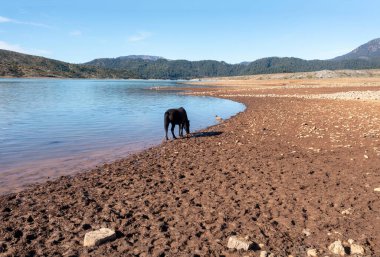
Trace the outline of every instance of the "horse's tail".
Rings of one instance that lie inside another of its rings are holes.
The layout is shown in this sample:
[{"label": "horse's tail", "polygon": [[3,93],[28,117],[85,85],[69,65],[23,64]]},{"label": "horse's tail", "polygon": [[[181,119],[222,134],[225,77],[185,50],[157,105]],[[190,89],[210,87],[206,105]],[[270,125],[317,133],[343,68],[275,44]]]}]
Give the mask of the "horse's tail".
[{"label": "horse's tail", "polygon": [[164,114],[164,124],[165,130],[168,126],[169,122],[169,115],[170,115],[168,111],[167,110]]}]

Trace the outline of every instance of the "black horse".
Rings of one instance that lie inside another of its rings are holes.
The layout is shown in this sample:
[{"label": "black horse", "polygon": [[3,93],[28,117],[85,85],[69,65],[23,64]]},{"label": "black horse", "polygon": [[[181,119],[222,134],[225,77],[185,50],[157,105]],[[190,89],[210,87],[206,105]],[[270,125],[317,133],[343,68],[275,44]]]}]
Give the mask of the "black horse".
[{"label": "black horse", "polygon": [[181,107],[177,109],[170,109],[165,112],[164,119],[164,126],[166,134],[166,140],[168,140],[168,132],[169,122],[171,125],[171,131],[174,139],[176,139],[176,137],[174,133],[174,129],[175,125],[179,125],[179,136],[183,138],[183,129],[185,129],[187,136],[190,132],[190,122],[188,119],[186,111],[184,108]]}]

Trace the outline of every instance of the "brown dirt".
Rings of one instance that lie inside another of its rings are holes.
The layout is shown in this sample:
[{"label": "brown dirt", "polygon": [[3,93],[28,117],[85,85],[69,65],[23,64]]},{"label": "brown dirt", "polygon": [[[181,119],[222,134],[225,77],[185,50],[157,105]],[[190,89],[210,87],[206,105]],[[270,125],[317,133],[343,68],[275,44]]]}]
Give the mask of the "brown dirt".
[{"label": "brown dirt", "polygon": [[[170,141],[124,159],[72,177],[62,177],[52,182],[48,182],[18,193],[0,197],[0,252],[5,256],[23,256],[27,255],[66,256],[86,255],[97,256],[259,256],[260,251],[235,251],[226,249],[227,241],[230,235],[248,236],[253,242],[264,245],[262,249],[278,256],[305,256],[308,248],[316,248],[322,256],[329,255],[327,247],[338,238],[344,241],[351,239],[365,248],[366,256],[380,256],[380,193],[374,192],[374,188],[380,187],[380,105],[378,101],[349,101],[284,98],[228,97],[247,105],[246,111],[218,125],[197,133],[192,138]],[[117,240],[95,247],[87,248],[82,246],[85,233],[102,226],[117,229]],[[231,88],[229,94],[236,94],[240,92]],[[311,234],[307,237],[303,232],[307,228]],[[224,89],[218,94],[224,94],[230,89]],[[352,214],[341,214],[345,210]]]}]

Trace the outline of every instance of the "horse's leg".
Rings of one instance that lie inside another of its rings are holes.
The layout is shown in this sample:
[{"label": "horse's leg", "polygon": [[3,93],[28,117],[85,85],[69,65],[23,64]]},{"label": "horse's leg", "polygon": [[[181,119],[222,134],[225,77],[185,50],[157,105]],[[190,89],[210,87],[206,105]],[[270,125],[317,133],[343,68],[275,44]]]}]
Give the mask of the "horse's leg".
[{"label": "horse's leg", "polygon": [[174,133],[174,129],[175,125],[176,124],[172,123],[171,130],[172,134],[174,139],[176,139],[176,137]]},{"label": "horse's leg", "polygon": [[181,124],[179,124],[179,136],[182,137],[183,137],[183,125]]},{"label": "horse's leg", "polygon": [[166,116],[165,114],[164,124],[165,134],[166,140],[168,140],[168,133],[169,121]]}]

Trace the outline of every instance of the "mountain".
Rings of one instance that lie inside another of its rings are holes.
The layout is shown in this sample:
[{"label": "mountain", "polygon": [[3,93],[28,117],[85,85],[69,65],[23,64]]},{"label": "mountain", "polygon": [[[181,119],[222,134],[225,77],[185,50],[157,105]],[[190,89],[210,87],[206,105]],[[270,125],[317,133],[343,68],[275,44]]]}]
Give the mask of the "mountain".
[{"label": "mountain", "polygon": [[360,46],[349,53],[346,54],[335,58],[332,60],[345,60],[360,59],[369,60],[375,58],[380,58],[380,38],[379,38],[372,40],[367,43]]},{"label": "mountain", "polygon": [[142,55],[130,55],[128,56],[123,56],[115,58],[98,58],[86,63],[83,63],[83,65],[93,66],[105,68],[116,69],[128,68],[129,64],[130,63],[142,61],[143,62],[152,62],[160,60],[165,60],[164,58],[156,56]]},{"label": "mountain", "polygon": [[264,58],[251,62],[245,62],[237,64],[229,64],[223,61],[205,60],[199,61],[177,60],[169,60],[158,56],[138,55],[124,56],[116,58],[104,58],[98,59],[82,64],[72,64],[46,58],[18,53],[4,50],[0,50],[0,76],[21,77],[56,77],[79,78],[112,78],[155,79],[188,79],[204,77],[232,76],[277,73],[285,73],[327,70],[356,69],[369,69],[380,68],[380,39],[375,39],[359,47],[347,55],[341,56],[331,60],[307,60],[291,57],[272,57]]},{"label": "mountain", "polygon": [[129,60],[134,59],[140,59],[150,61],[156,61],[160,59],[165,59],[162,57],[157,56],[143,55],[130,55],[126,56],[119,57],[117,58]]},{"label": "mountain", "polygon": [[95,60],[84,65],[94,65],[95,67],[106,68],[122,71],[128,71],[133,74],[142,79],[189,79],[203,77],[232,76],[260,74],[279,73],[302,72],[324,70],[355,69],[363,69],[380,68],[380,58],[368,60],[359,59],[347,60],[306,60],[290,57],[268,57],[251,62],[247,62],[238,64],[231,64],[210,60],[198,61],[174,60],[160,59],[156,61],[150,61],[138,59],[131,60],[109,59]]},{"label": "mountain", "polygon": [[135,76],[126,71],[118,71],[101,68],[93,66],[88,66],[73,64],[37,56],[29,55],[6,50],[0,50],[0,76],[15,77],[47,77],[70,78],[129,78]]}]

